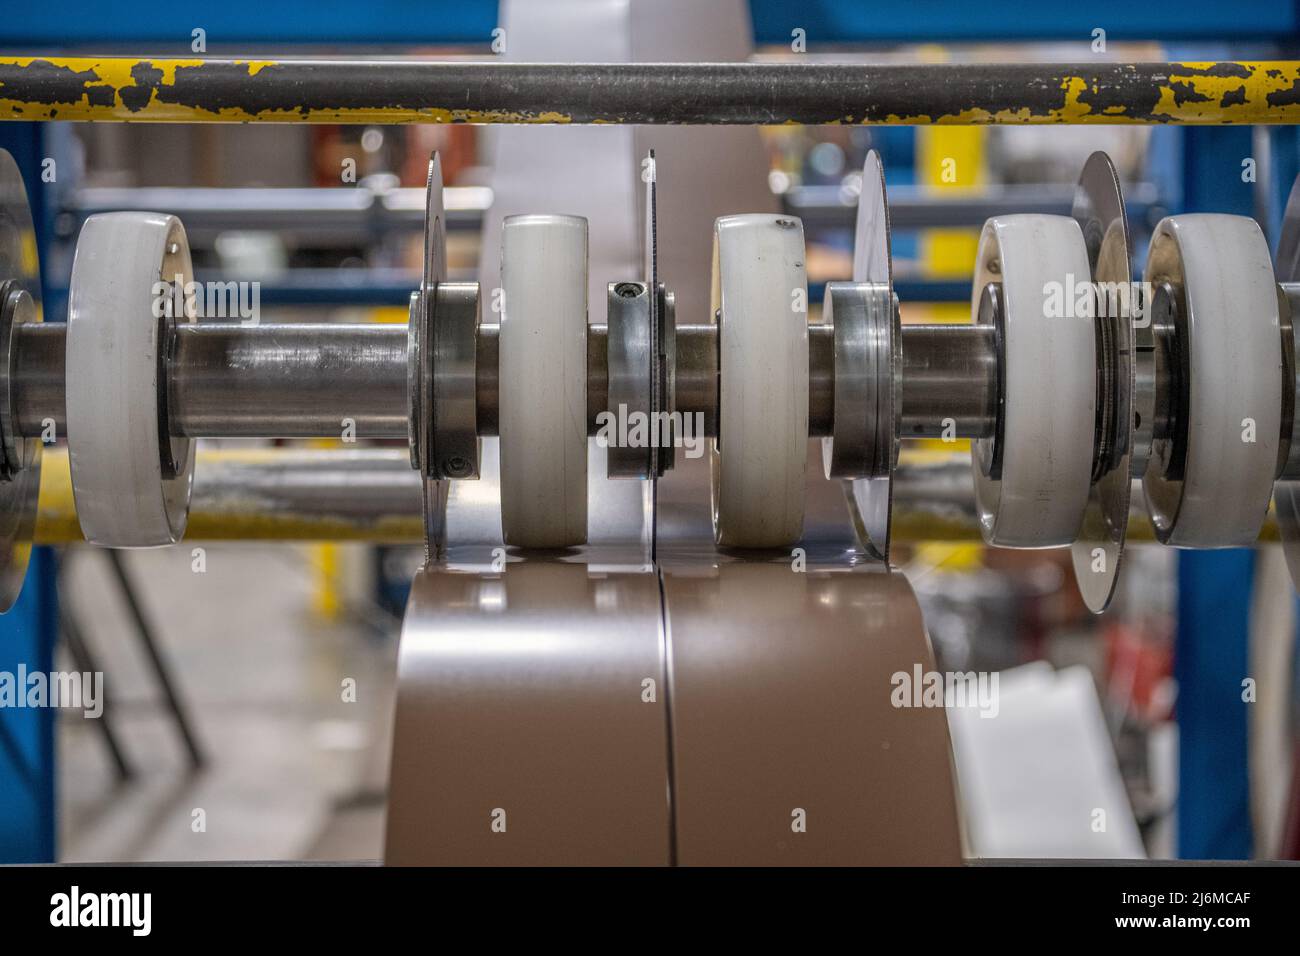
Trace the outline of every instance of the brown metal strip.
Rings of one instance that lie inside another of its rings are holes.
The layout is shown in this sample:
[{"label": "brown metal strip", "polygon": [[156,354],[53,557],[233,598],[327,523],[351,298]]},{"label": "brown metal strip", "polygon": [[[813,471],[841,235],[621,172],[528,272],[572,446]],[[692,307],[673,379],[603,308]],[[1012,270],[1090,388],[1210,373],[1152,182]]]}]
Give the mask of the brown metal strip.
[{"label": "brown metal strip", "polygon": [[671,673],[677,862],[684,865],[956,865],[962,858],[948,728],[943,708],[894,707],[892,674],[935,669],[916,600],[903,575],[868,569],[796,572],[788,561],[726,563],[710,568],[681,564],[663,574]]},{"label": "brown metal strip", "polygon": [[666,865],[670,854],[666,725],[658,579],[647,570],[601,570],[559,560],[534,559],[506,564],[504,571],[427,569],[415,577],[402,632],[385,859],[397,865]]}]

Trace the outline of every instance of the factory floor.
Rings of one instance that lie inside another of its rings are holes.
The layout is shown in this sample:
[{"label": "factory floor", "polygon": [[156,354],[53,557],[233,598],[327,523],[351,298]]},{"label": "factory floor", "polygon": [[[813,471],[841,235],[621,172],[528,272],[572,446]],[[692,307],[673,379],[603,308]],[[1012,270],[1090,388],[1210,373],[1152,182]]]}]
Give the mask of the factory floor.
[{"label": "factory floor", "polygon": [[[184,747],[104,554],[88,547],[67,552],[61,587],[63,605],[72,609],[104,680],[109,706],[104,715],[134,773],[120,781],[99,721],[66,711],[60,713],[58,752],[59,861],[378,860],[382,855],[384,808],[397,642],[395,619],[368,603],[364,586],[332,620],[315,611],[318,550],[296,546],[208,546],[203,573],[195,573],[191,546],[126,553],[125,558],[206,757],[202,770],[190,772]],[[76,666],[62,649],[60,668]],[[363,554],[344,555],[363,567]]]}]

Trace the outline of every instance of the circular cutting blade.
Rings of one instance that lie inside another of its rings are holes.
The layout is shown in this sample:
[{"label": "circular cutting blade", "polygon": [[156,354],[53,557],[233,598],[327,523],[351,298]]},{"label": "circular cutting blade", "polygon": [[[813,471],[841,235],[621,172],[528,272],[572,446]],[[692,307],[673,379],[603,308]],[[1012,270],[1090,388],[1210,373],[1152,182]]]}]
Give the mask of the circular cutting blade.
[{"label": "circular cutting blade", "polygon": [[[427,462],[429,439],[433,432],[432,416],[437,414],[432,402],[432,372],[431,365],[434,347],[427,321],[429,300],[438,283],[446,280],[446,239],[442,168],[439,154],[434,150],[429,161],[426,188],[426,212],[424,228],[423,267],[420,308],[423,335],[420,344],[420,359],[423,364],[421,379],[423,386],[418,399],[429,420],[419,416],[421,460]],[[433,560],[445,547],[445,512],[447,501],[447,490],[443,481],[424,477],[423,512],[426,540],[426,558]]]},{"label": "circular cutting blade", "polygon": [[1107,153],[1098,150],[1087,159],[1077,184],[1071,213],[1083,232],[1094,282],[1099,292],[1097,321],[1102,334],[1097,359],[1108,396],[1099,396],[1099,403],[1108,402],[1103,432],[1114,436],[1114,446],[1106,455],[1105,470],[1094,478],[1079,535],[1072,547],[1072,561],[1081,595],[1091,611],[1098,614],[1108,606],[1114,591],[1125,543],[1131,492],[1130,462],[1133,443],[1133,398],[1135,383],[1133,312],[1131,300],[1130,238],[1118,175]]},{"label": "circular cutting blade", "polygon": [[[652,412],[666,411],[668,407],[664,374],[664,345],[659,304],[659,288],[657,226],[657,173],[655,152],[652,148],[643,160],[641,176],[644,186],[644,211],[643,258],[645,281],[649,296],[649,315],[651,374],[650,392]],[[657,541],[657,479],[663,472],[663,460],[665,456],[671,462],[672,448],[660,449],[655,442],[650,442],[648,468],[648,482],[643,503],[650,518],[643,523],[645,542],[653,558]]]},{"label": "circular cutting blade", "polygon": [[[9,610],[20,593],[29,561],[36,518],[42,450],[41,441],[17,441],[23,459],[22,468],[9,481],[0,481],[0,612]],[[16,162],[8,152],[0,148],[0,287],[20,288],[30,295],[34,308],[30,310],[34,321],[42,321],[39,259],[33,223],[24,184]],[[8,386],[10,367],[2,369]]]},{"label": "circular cutting blade", "polygon": [[[884,376],[878,376],[876,440],[883,438],[889,445],[884,456],[884,472],[872,478],[856,479],[846,483],[868,552],[881,560],[889,561],[892,500],[892,475],[897,460],[901,405],[900,349],[901,345],[897,312],[891,308],[892,319],[883,326],[890,341],[879,344],[891,367]],[[878,152],[870,150],[864,163],[855,230],[853,280],[887,285],[892,302],[892,270],[887,196],[882,164]]]},{"label": "circular cutting blade", "polygon": [[[1300,591],[1300,481],[1279,481],[1274,484],[1273,501],[1284,553],[1292,580]],[[1275,261],[1275,280],[1280,283],[1300,282],[1300,177],[1296,178],[1286,205]],[[1292,315],[1292,324],[1300,317]]]}]

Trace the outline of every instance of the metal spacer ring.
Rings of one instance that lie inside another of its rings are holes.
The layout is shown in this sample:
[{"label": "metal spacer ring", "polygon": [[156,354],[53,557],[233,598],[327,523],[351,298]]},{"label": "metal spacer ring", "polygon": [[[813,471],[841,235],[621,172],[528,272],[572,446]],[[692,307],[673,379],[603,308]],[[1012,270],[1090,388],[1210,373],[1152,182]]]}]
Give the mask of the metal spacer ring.
[{"label": "metal spacer ring", "polygon": [[424,474],[433,479],[475,479],[479,477],[480,453],[477,420],[477,339],[480,316],[478,282],[439,282],[424,299],[426,313],[425,326],[432,336],[432,354],[428,359],[432,368],[431,413],[428,423],[428,450]]}]

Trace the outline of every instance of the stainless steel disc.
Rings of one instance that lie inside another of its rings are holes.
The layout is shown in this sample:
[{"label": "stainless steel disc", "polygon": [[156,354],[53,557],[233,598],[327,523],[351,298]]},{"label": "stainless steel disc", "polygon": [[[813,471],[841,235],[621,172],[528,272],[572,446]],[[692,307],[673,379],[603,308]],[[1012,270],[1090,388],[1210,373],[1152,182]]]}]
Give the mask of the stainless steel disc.
[{"label": "stainless steel disc", "polygon": [[432,300],[438,283],[446,280],[446,243],[443,181],[440,158],[436,150],[430,157],[426,187],[426,211],[424,227],[423,270],[419,304],[419,353],[414,361],[418,378],[418,399],[420,414],[413,417],[418,431],[416,441],[419,452],[421,474],[425,485],[423,497],[426,540],[426,556],[432,560],[445,546],[445,512],[447,492],[443,482],[431,477],[430,460],[434,430],[433,373],[434,354],[433,331],[429,324]]},{"label": "stainless steel disc", "polygon": [[654,320],[652,316],[654,296],[645,282],[609,282],[607,289],[607,319],[608,409],[616,423],[643,418],[651,424],[645,429],[644,442],[610,440],[606,448],[608,477],[646,480],[655,477],[655,450],[660,434],[656,425],[654,389]]},{"label": "stainless steel disc", "polygon": [[[659,288],[657,220],[657,174],[655,152],[652,148],[642,162],[642,178],[644,185],[644,223],[643,250],[644,280],[649,297],[650,408],[654,411],[665,410],[668,400],[664,392],[665,382],[662,376],[662,363],[664,347],[663,330],[660,322],[661,312],[658,292]],[[661,456],[671,461],[673,447],[663,448],[653,441],[649,450],[649,473],[652,478],[662,475],[664,469],[661,463]]]},{"label": "stainless steel disc", "polygon": [[[875,343],[874,352],[887,358],[889,366],[877,379],[879,389],[876,399],[876,437],[884,440],[883,471],[874,477],[847,481],[850,499],[866,538],[864,545],[876,558],[889,561],[893,471],[897,462],[901,407],[901,337],[897,310],[891,308],[891,318],[877,327],[885,341]],[[855,231],[853,281],[857,283],[871,283],[886,287],[892,304],[892,273],[887,195],[880,156],[873,150],[868,153],[864,164]]]},{"label": "stainless steel disc", "polygon": [[[16,163],[8,152],[0,149],[0,288],[11,305],[0,302],[3,318],[4,361],[0,369],[6,390],[10,386],[12,363],[8,346],[13,322],[41,321],[41,282],[35,233],[24,184]],[[14,435],[4,443],[13,448],[16,460],[5,464],[7,480],[0,480],[0,612],[7,611],[16,600],[21,590],[30,557],[36,517],[43,444],[38,440],[23,440]]]},{"label": "stainless steel disc", "polygon": [[1099,151],[1088,157],[1076,188],[1072,214],[1083,233],[1097,294],[1099,443],[1092,485],[1078,538],[1071,548],[1076,580],[1085,603],[1093,613],[1103,612],[1111,600],[1124,550],[1131,491],[1131,463],[1134,429],[1133,398],[1135,387],[1134,316],[1130,263],[1131,243],[1118,175],[1107,153]]},{"label": "stainless steel disc", "polygon": [[[1273,501],[1284,553],[1293,582],[1300,591],[1300,481],[1278,480],[1273,487]],[[1292,188],[1286,207],[1277,249],[1275,265],[1276,280],[1280,283],[1300,283],[1300,176]],[[1295,323],[1300,320],[1300,316],[1293,313],[1290,318],[1291,336],[1295,336]],[[1298,446],[1293,429],[1292,448]],[[1293,381],[1283,385],[1295,389],[1294,375]]]}]

